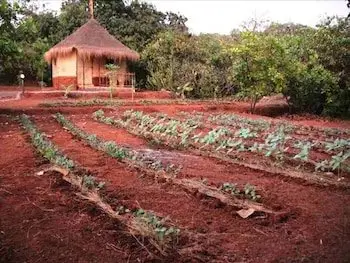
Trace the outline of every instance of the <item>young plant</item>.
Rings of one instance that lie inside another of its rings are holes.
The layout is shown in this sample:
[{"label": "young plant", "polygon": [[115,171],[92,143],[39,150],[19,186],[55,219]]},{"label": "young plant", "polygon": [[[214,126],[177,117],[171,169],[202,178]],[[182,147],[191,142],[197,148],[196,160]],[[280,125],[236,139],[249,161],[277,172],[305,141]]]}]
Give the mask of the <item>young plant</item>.
[{"label": "young plant", "polygon": [[117,87],[117,77],[118,71],[120,67],[118,65],[112,64],[106,64],[105,66],[108,71],[106,74],[109,80],[109,84],[110,98],[112,101],[113,97],[113,93],[114,91]]},{"label": "young plant", "polygon": [[82,179],[82,185],[86,187],[88,189],[94,189],[99,190],[105,187],[105,182],[97,182],[95,178],[92,176],[88,175],[84,175]]},{"label": "young plant", "polygon": [[135,220],[133,228],[136,228],[139,233],[144,233],[145,236],[153,237],[155,243],[159,245],[160,250],[165,250],[167,246],[171,246],[177,243],[180,232],[179,228],[172,226],[166,226],[166,219],[158,217],[151,212],[150,211],[146,211],[140,208],[134,212]]},{"label": "young plant", "polygon": [[259,201],[261,197],[261,196],[256,193],[256,187],[254,185],[246,184],[244,188],[244,194],[246,197],[247,198],[252,200],[253,201]]},{"label": "young plant", "polygon": [[306,142],[298,141],[294,146],[299,149],[300,149],[300,152],[293,157],[295,159],[299,159],[303,161],[308,161],[309,159],[309,154],[312,147],[312,146],[311,142]]}]

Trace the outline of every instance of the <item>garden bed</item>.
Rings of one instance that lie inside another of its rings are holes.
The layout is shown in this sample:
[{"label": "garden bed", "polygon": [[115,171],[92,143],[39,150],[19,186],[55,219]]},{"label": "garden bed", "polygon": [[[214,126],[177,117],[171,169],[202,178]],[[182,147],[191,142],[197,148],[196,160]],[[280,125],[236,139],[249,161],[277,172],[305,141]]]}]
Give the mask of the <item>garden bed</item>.
[{"label": "garden bed", "polygon": [[[173,250],[169,250],[166,256],[159,252],[145,239],[138,240],[127,234],[125,226],[110,218],[96,205],[77,196],[78,189],[63,181],[62,176],[52,171],[40,176],[35,174],[49,167],[40,156],[35,154],[35,148],[29,143],[29,139],[12,116],[0,116],[1,145],[5,152],[1,161],[1,198],[6,201],[5,209],[1,210],[2,226],[0,258],[7,262],[17,262],[24,258],[30,262],[39,259],[43,261],[76,261],[83,252],[85,261],[102,260],[106,262],[124,261],[135,262],[163,261],[182,262],[195,262],[256,261],[263,257],[267,261],[320,261],[324,262],[345,261],[350,257],[348,250],[350,243],[349,223],[350,211],[346,204],[350,202],[349,190],[310,183],[306,181],[274,174],[267,170],[251,169],[241,164],[202,155],[190,149],[159,144],[147,136],[136,136],[126,127],[116,127],[98,122],[92,118],[92,112],[98,110],[99,106],[71,107],[61,106],[49,109],[38,107],[38,111],[27,110],[33,122],[62,153],[88,171],[99,182],[105,182],[104,188],[100,190],[103,201],[110,204],[114,211],[123,206],[133,210],[142,208],[168,220],[169,224],[180,228],[179,240]],[[126,160],[111,157],[100,149],[92,146],[60,125],[52,114],[58,111],[63,112],[65,118],[84,132],[96,135],[102,141],[110,141],[128,151],[135,151],[151,159],[155,159],[167,165],[183,166],[174,178],[167,179],[148,167],[144,169]],[[240,105],[173,105],[108,106],[105,115],[120,118],[124,111],[133,108],[152,115],[163,112],[183,122],[189,118],[179,112],[204,111],[204,117],[202,131],[208,131],[218,125],[208,120],[209,115],[233,114]],[[256,213],[244,219],[237,215],[237,209],[224,204],[215,198],[218,189],[226,196],[246,199],[245,188],[247,184],[255,187],[255,194],[260,196],[257,203],[278,213],[282,211],[284,216],[276,217],[263,213]],[[327,136],[322,129],[301,129],[299,134],[293,133],[300,140],[324,140]],[[197,182],[196,190],[186,190],[176,182]],[[340,138],[348,139],[347,131],[340,127]],[[214,190],[214,197],[207,197],[208,189]],[[263,129],[253,141],[259,141],[260,134],[267,134]],[[61,254],[57,247],[68,252]],[[224,125],[235,131],[237,127]],[[17,213],[24,207],[24,213]],[[253,115],[253,119],[261,119]]]}]

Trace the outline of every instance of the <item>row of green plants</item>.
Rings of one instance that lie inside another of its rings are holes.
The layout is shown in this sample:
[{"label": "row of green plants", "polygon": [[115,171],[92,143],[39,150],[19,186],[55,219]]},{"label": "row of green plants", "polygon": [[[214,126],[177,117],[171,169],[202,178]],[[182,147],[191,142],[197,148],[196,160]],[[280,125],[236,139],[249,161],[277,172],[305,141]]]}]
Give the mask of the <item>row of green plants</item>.
[{"label": "row of green plants", "polygon": [[[128,228],[131,233],[134,233],[142,237],[146,237],[160,252],[164,254],[166,250],[178,242],[180,229],[168,223],[166,218],[159,217],[150,211],[146,211],[140,208],[131,210],[124,206],[119,206],[115,212],[111,206],[104,202],[101,196],[104,192],[98,192],[105,187],[105,182],[98,181],[83,169],[78,167],[74,162],[64,155],[62,155],[56,146],[43,134],[42,134],[30,120],[28,116],[24,115],[20,117],[26,130],[35,138],[39,137],[42,140],[35,140],[35,146],[39,148],[41,153],[53,163],[73,173],[66,174],[63,170],[65,180],[69,177],[68,182],[78,187],[82,192],[81,197],[85,199],[93,202],[108,214],[124,223]],[[216,198],[227,204],[244,210],[251,206],[253,207],[254,211],[261,211],[265,213],[275,213],[260,204],[256,205],[248,202],[237,202],[235,198],[251,200],[255,202],[260,201],[260,196],[255,193],[255,186],[247,184],[241,194],[232,195],[231,202],[224,197],[227,192],[220,188],[210,186],[193,180],[185,179],[178,179],[171,177],[170,179],[174,184],[189,190],[196,190],[201,191],[211,197]],[[56,155],[44,155],[50,148]],[[127,215],[126,219],[119,216]],[[64,158],[65,162],[58,162]],[[220,196],[220,192],[225,194]],[[166,176],[162,178],[170,178]]]},{"label": "row of green plants", "polygon": [[[227,192],[221,190],[223,189],[214,186],[210,186],[199,181],[191,179],[180,179],[176,178],[177,171],[179,171],[174,164],[169,164],[168,169],[162,169],[156,168],[154,170],[163,172],[155,174],[151,173],[156,179],[162,179],[187,191],[192,191],[196,192],[199,191],[205,195],[219,200],[225,204],[240,209],[237,213],[242,217],[242,214],[239,213],[241,210],[245,210],[249,208],[255,211],[260,211],[264,213],[274,213],[273,210],[267,208],[261,204],[255,203],[260,200],[260,196],[256,195],[255,190],[255,186],[251,186],[247,185],[244,190],[244,193],[237,195],[230,195],[228,199]],[[70,122],[65,119],[63,115],[59,114],[56,114],[56,119],[67,129],[79,138],[87,138],[88,134],[78,128]],[[176,229],[167,229],[162,227],[157,230],[159,235],[165,235],[176,233]],[[125,123],[121,120],[116,124],[110,119],[106,117],[106,123],[115,125],[122,128]],[[87,141],[90,146],[99,150],[106,152],[103,146],[95,146],[102,142],[90,144],[89,139]],[[153,217],[149,218],[147,213],[140,219],[153,222],[152,225],[158,226],[157,220],[154,224]],[[140,162],[132,162],[133,165],[139,168],[148,167]],[[100,111],[94,114],[94,116],[103,116],[104,112]],[[240,201],[237,199],[244,199],[245,202]],[[146,175],[150,172],[146,170]],[[93,136],[94,142],[96,140]],[[159,160],[158,163],[162,163]],[[176,172],[172,172],[176,169]]]},{"label": "row of green plants", "polygon": [[[103,122],[111,124],[122,121],[122,126],[136,131],[141,135],[154,140],[158,142],[176,147],[192,147],[219,153],[233,154],[233,158],[240,152],[253,152],[272,158],[282,165],[286,160],[294,163],[298,163],[303,168],[305,164],[312,165],[318,171],[336,171],[339,175],[343,172],[349,172],[349,167],[348,162],[350,149],[342,148],[328,160],[323,160],[316,162],[310,159],[310,152],[312,149],[312,144],[306,141],[302,141],[292,144],[292,137],[288,135],[284,126],[280,125],[265,137],[263,143],[253,142],[244,140],[257,137],[256,133],[249,130],[249,128],[242,128],[238,131],[234,132],[224,127],[217,127],[207,132],[195,133],[198,123],[194,126],[186,125],[195,121],[191,120],[185,120],[179,122],[163,114],[154,117],[144,113],[135,111],[126,111],[123,116],[123,120],[110,118],[106,119],[102,113],[93,116]],[[288,144],[292,146],[300,152],[292,155],[288,152],[289,148]],[[337,147],[328,147],[333,149]]]},{"label": "row of green plants", "polygon": [[122,147],[117,144],[113,141],[105,141],[93,134],[90,134],[84,131],[75,125],[61,114],[56,112],[55,116],[56,120],[64,127],[70,131],[73,135],[87,142],[91,147],[104,152],[110,156],[117,159],[122,160],[128,161],[137,166],[144,167],[157,171],[164,171],[175,175],[179,172],[181,168],[174,165],[165,165],[160,161],[146,156],[139,152]]},{"label": "row of green plants", "polygon": [[23,114],[19,118],[20,122],[25,130],[30,135],[31,141],[37,150],[41,155],[52,163],[56,164],[67,169],[73,169],[75,166],[74,162],[65,155],[61,153],[58,149],[51,141],[47,139],[43,133],[41,133],[27,115]]},{"label": "row of green plants", "polygon": [[40,107],[81,107],[88,106],[86,107],[93,106],[121,106],[125,104],[125,102],[118,100],[97,99],[96,99],[93,99],[89,100],[84,100],[64,101],[50,101],[42,103],[39,104]]},{"label": "row of green plants", "polygon": [[175,99],[159,99],[149,100],[145,99],[141,100],[136,100],[133,102],[123,100],[113,99],[91,99],[89,100],[85,100],[63,101],[49,101],[39,104],[40,107],[46,107],[50,108],[59,107],[80,107],[103,106],[124,106],[137,104],[144,105],[161,105],[180,104],[185,105],[201,103],[215,104],[228,103],[232,103],[232,100],[219,100],[215,101],[209,100],[191,100],[187,99],[183,100]]},{"label": "row of green plants", "polygon": [[[284,132],[291,136],[294,134],[306,134],[309,138],[311,131],[311,127],[307,127],[299,125],[295,125],[282,121],[270,121],[262,119],[257,120],[243,117],[233,114],[221,114],[223,115],[209,114],[206,119],[203,114],[199,113],[195,115],[184,112],[180,112],[180,116],[184,116],[188,119],[194,118],[200,121],[204,126],[207,122],[226,127],[232,127],[236,128],[235,132],[235,136],[241,137],[245,139],[252,138],[262,138],[272,132],[279,127],[283,126]],[[333,128],[322,129],[318,128],[314,128],[316,131],[324,133],[325,139],[324,141],[320,140],[309,139],[299,140],[294,144],[293,143],[288,145],[289,147],[298,149],[302,148],[304,153],[307,149],[311,150],[311,148],[325,153],[332,153],[335,155],[350,150],[350,139],[336,138],[334,140],[333,136],[350,134],[350,130],[344,130]],[[300,155],[296,155],[295,158],[299,158]],[[317,133],[314,137],[319,137]]]},{"label": "row of green plants", "polygon": [[270,128],[283,124],[289,132],[293,132],[297,134],[304,134],[309,135],[310,132],[317,132],[322,133],[326,137],[337,136],[346,136],[350,135],[350,130],[346,129],[330,128],[331,127],[325,128],[293,124],[282,120],[253,119],[235,114],[230,113],[226,114],[206,114],[199,112],[180,112],[178,115],[192,118],[196,118],[204,122],[208,122],[217,125],[228,126],[232,126],[237,128],[242,126],[251,128],[252,130],[263,131]]},{"label": "row of green plants", "polygon": [[[139,135],[138,131],[143,131],[140,129],[136,129],[132,126],[130,126],[130,122],[133,118],[138,119],[141,121],[141,126],[146,123],[142,121],[147,118],[147,122],[153,123],[156,119],[150,116],[142,116],[142,113],[140,112],[130,110],[124,112],[123,117],[125,120],[105,116],[103,110],[99,110],[92,114],[94,119],[101,122],[106,124],[115,126],[119,128],[125,128],[130,132],[134,134]],[[178,129],[180,130],[185,129],[185,133],[187,128],[194,129],[197,127],[197,124],[191,121],[187,122],[178,122],[170,121],[169,127],[165,129],[165,126],[158,126],[155,124],[158,128],[154,129],[152,132],[156,133],[160,132],[165,133],[168,138],[172,136],[177,133]],[[256,194],[255,190],[255,186],[247,184],[241,194],[235,195],[235,198],[243,199],[247,199],[255,202],[260,200],[260,196]],[[172,179],[174,183],[182,187],[189,182],[182,184],[181,179],[177,180],[173,177]],[[158,114],[161,119],[166,121],[168,117],[163,114]],[[227,193],[227,191],[222,191],[221,187],[217,188],[216,187],[210,189],[216,191],[221,191]],[[147,136],[146,132],[143,136]]]},{"label": "row of green plants", "polygon": [[[129,130],[130,132],[135,134],[136,129],[135,131],[134,127],[130,127],[130,122],[133,118],[138,119],[141,121],[141,126],[146,124],[142,121],[145,117],[149,123],[153,123],[156,119],[150,116],[142,116],[142,113],[140,112],[130,110],[124,112],[123,117],[127,120],[118,119],[110,117],[105,116],[103,110],[99,110],[92,114],[94,119],[106,124],[115,126],[119,128],[124,128]],[[197,126],[197,123],[192,121],[184,122],[178,122],[170,121],[169,127],[166,129],[164,129],[165,126],[158,126],[163,128],[157,128],[152,131],[156,133],[161,131],[166,134],[168,138],[175,135],[178,129],[183,130],[186,134],[188,129],[194,130]],[[248,183],[242,191],[242,193],[246,192],[246,194],[235,195],[237,197],[243,199],[249,199],[253,201],[258,201],[261,197],[255,194],[255,186],[252,186]],[[163,114],[159,114],[161,119],[167,119],[168,117]],[[137,132],[136,135],[140,135]],[[223,190],[220,187],[219,190]]]},{"label": "row of green plants", "polygon": [[[131,222],[133,231],[137,230],[137,234],[142,236],[151,237],[151,241],[162,253],[169,244],[173,245],[177,243],[180,233],[180,229],[174,226],[169,225],[166,219],[155,215],[153,212],[145,210],[141,208],[131,210],[121,205],[116,212],[118,214],[131,214],[132,218]],[[64,168],[70,171],[74,171],[77,167],[73,160],[69,159],[66,155],[62,154],[59,150],[43,133],[39,131],[34,123],[30,120],[29,116],[23,114],[19,118],[20,122],[25,130],[30,135],[32,143],[37,150],[41,155],[52,163]],[[97,192],[105,187],[105,182],[101,181],[100,182],[93,176],[86,172],[85,174],[79,175],[82,191],[93,191]],[[79,169],[80,172],[83,169]]]},{"label": "row of green plants", "polygon": [[[175,146],[180,147],[187,146],[188,142],[188,139],[193,131],[197,128],[197,124],[191,121],[189,122],[171,121],[173,120],[167,121],[167,117],[160,115],[160,119],[151,116],[138,111],[129,110],[124,112],[123,119],[110,118],[105,116],[103,111],[99,110],[93,114],[93,118],[102,122],[116,126],[125,128],[130,131],[135,128],[138,133],[146,137],[152,134],[157,134],[157,136],[152,136],[153,142],[160,143],[167,141]],[[178,141],[179,137],[181,139],[180,144]]]}]

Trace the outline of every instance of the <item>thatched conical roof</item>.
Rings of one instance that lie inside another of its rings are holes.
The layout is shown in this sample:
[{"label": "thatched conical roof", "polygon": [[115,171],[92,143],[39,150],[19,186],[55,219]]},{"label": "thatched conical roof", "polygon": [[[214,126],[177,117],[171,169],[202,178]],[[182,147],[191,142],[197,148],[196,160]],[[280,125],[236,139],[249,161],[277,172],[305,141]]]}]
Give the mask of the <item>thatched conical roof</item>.
[{"label": "thatched conical roof", "polygon": [[139,59],[139,55],[136,51],[132,50],[123,44],[113,36],[94,19],[90,19],[90,20],[70,35],[50,49],[49,51],[45,53],[45,60],[49,62],[61,55],[67,54],[77,50],[79,56],[92,57],[107,57],[113,59],[124,59],[135,60]]}]

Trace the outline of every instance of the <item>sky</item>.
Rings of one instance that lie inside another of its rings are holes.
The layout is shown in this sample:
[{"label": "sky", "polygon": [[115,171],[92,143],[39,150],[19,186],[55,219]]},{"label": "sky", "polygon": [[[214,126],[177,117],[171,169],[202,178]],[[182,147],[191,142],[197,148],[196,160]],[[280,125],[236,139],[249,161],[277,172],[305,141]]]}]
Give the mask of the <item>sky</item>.
[{"label": "sky", "polygon": [[[148,3],[153,4],[158,10],[163,12],[170,11],[184,15],[188,18],[187,25],[190,31],[195,34],[204,33],[212,33],[229,34],[233,28],[239,28],[241,24],[250,19],[266,20],[278,22],[293,22],[311,26],[315,26],[320,20],[328,16],[338,15],[339,16],[347,16],[349,10],[346,6],[346,0],[311,1],[305,0],[296,0],[290,1],[286,0],[264,1],[258,1],[248,0],[244,1],[234,0],[209,0],[205,1],[199,0],[142,0]],[[45,3],[47,9],[59,10],[61,4],[61,0],[39,0],[39,2]]]}]

